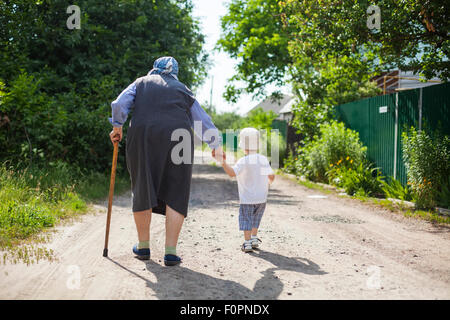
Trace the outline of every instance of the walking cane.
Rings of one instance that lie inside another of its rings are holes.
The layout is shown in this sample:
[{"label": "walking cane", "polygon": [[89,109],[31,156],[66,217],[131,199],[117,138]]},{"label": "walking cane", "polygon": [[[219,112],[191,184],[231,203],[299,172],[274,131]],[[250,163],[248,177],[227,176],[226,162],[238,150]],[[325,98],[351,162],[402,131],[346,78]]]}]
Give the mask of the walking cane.
[{"label": "walking cane", "polygon": [[115,178],[118,153],[118,141],[115,141],[114,144],[112,167],[110,182],[109,198],[108,203],[108,208],[106,226],[105,240],[105,244],[103,252],[103,257],[107,257],[108,255],[108,247],[109,233],[111,216],[112,206],[112,202],[114,191]]}]

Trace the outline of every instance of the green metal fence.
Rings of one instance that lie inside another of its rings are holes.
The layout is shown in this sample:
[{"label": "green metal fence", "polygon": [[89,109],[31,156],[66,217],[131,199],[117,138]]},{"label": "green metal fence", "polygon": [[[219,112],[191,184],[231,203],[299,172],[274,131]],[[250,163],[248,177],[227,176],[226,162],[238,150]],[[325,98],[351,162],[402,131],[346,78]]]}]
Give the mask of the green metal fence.
[{"label": "green metal fence", "polygon": [[450,134],[450,82],[438,85],[369,98],[337,106],[335,110],[337,119],[344,122],[348,127],[358,132],[361,140],[368,148],[368,158],[378,166],[384,176],[392,176],[405,184],[407,183],[406,170],[402,157],[401,133],[413,126],[418,129],[439,130],[446,134]]}]

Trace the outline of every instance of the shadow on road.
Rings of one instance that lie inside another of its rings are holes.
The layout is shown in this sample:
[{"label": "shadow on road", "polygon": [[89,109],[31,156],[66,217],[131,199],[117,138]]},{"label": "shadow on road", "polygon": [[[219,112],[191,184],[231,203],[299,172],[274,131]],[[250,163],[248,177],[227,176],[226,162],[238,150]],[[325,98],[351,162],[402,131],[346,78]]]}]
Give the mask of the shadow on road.
[{"label": "shadow on road", "polygon": [[296,206],[302,205],[303,201],[297,199],[293,196],[292,195],[288,195],[276,188],[272,187],[269,189],[269,193],[267,203],[270,204],[282,205],[291,206]]},{"label": "shadow on road", "polygon": [[249,254],[251,255],[267,261],[276,266],[275,270],[282,270],[298,272],[311,275],[322,275],[327,274],[327,272],[321,271],[320,266],[308,259],[299,257],[288,257],[278,254],[267,251],[261,250],[256,250]]},{"label": "shadow on road", "polygon": [[[146,270],[153,275],[147,276],[139,274],[116,261],[107,258],[119,267],[145,282],[146,286],[152,290],[158,299],[253,299],[261,300],[265,299],[272,300],[277,299],[283,290],[284,285],[281,279],[276,275],[277,271],[287,271],[296,272],[307,275],[322,275],[326,274],[317,264],[305,258],[295,257],[288,257],[268,251],[259,250],[250,254],[250,259],[262,259],[273,265],[264,271],[259,271],[260,276],[251,290],[239,282],[242,276],[238,274],[236,281],[224,278],[223,273],[218,273],[216,277],[186,268],[182,265],[175,267],[166,267],[152,261],[145,262]],[[238,206],[238,192],[236,182],[232,179],[227,179],[221,169],[210,166],[196,165],[194,169],[191,192],[190,207],[228,206]],[[269,203],[274,203],[282,205],[297,205],[302,201],[298,201],[292,196],[286,194],[274,187],[270,192]],[[245,270],[250,273],[258,271]]]},{"label": "shadow on road", "polygon": [[254,288],[252,290],[235,281],[212,276],[186,268],[181,265],[176,267],[166,267],[152,261],[144,262],[147,270],[153,274],[156,278],[155,282],[127,268],[111,258],[106,258],[116,265],[132,274],[132,275],[145,281],[147,287],[153,291],[158,299],[164,300],[169,299],[247,299],[272,300],[277,299],[283,289],[283,284],[279,277],[275,275],[275,271],[282,270],[292,271],[310,275],[321,275],[326,274],[318,265],[307,259],[286,257],[281,255],[266,251],[259,250],[251,256],[266,260],[276,266],[267,269],[261,272],[262,277],[256,281]]}]

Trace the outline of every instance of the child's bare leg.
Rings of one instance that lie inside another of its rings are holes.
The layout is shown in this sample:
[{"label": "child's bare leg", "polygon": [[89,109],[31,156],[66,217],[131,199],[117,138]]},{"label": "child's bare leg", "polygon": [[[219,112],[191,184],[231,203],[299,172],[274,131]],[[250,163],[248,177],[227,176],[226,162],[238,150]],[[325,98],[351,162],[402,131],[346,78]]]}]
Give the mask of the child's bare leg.
[{"label": "child's bare leg", "polygon": [[258,228],[252,228],[251,232],[251,236],[257,237],[255,236],[257,236]]},{"label": "child's bare leg", "polygon": [[244,237],[246,241],[247,239],[247,241],[251,239],[252,230],[244,230]]}]

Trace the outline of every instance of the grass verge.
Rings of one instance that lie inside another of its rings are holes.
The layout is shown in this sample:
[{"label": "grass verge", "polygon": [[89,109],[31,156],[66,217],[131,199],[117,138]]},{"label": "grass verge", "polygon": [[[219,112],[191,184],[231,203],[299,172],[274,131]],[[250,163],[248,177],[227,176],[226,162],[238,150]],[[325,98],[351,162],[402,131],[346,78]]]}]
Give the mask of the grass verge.
[{"label": "grass verge", "polygon": [[[0,166],[0,249],[2,253],[3,262],[9,261],[14,262],[22,261],[28,264],[36,262],[42,259],[52,260],[53,251],[37,246],[38,243],[44,243],[48,241],[51,228],[64,221],[88,212],[90,203],[103,198],[107,196],[109,191],[109,181],[110,177],[108,173],[84,172],[65,163],[59,162],[45,167],[31,167],[20,170],[13,167],[8,167],[4,164]],[[115,185],[115,193],[121,193],[129,188],[129,180],[126,174],[117,174]]]}]

